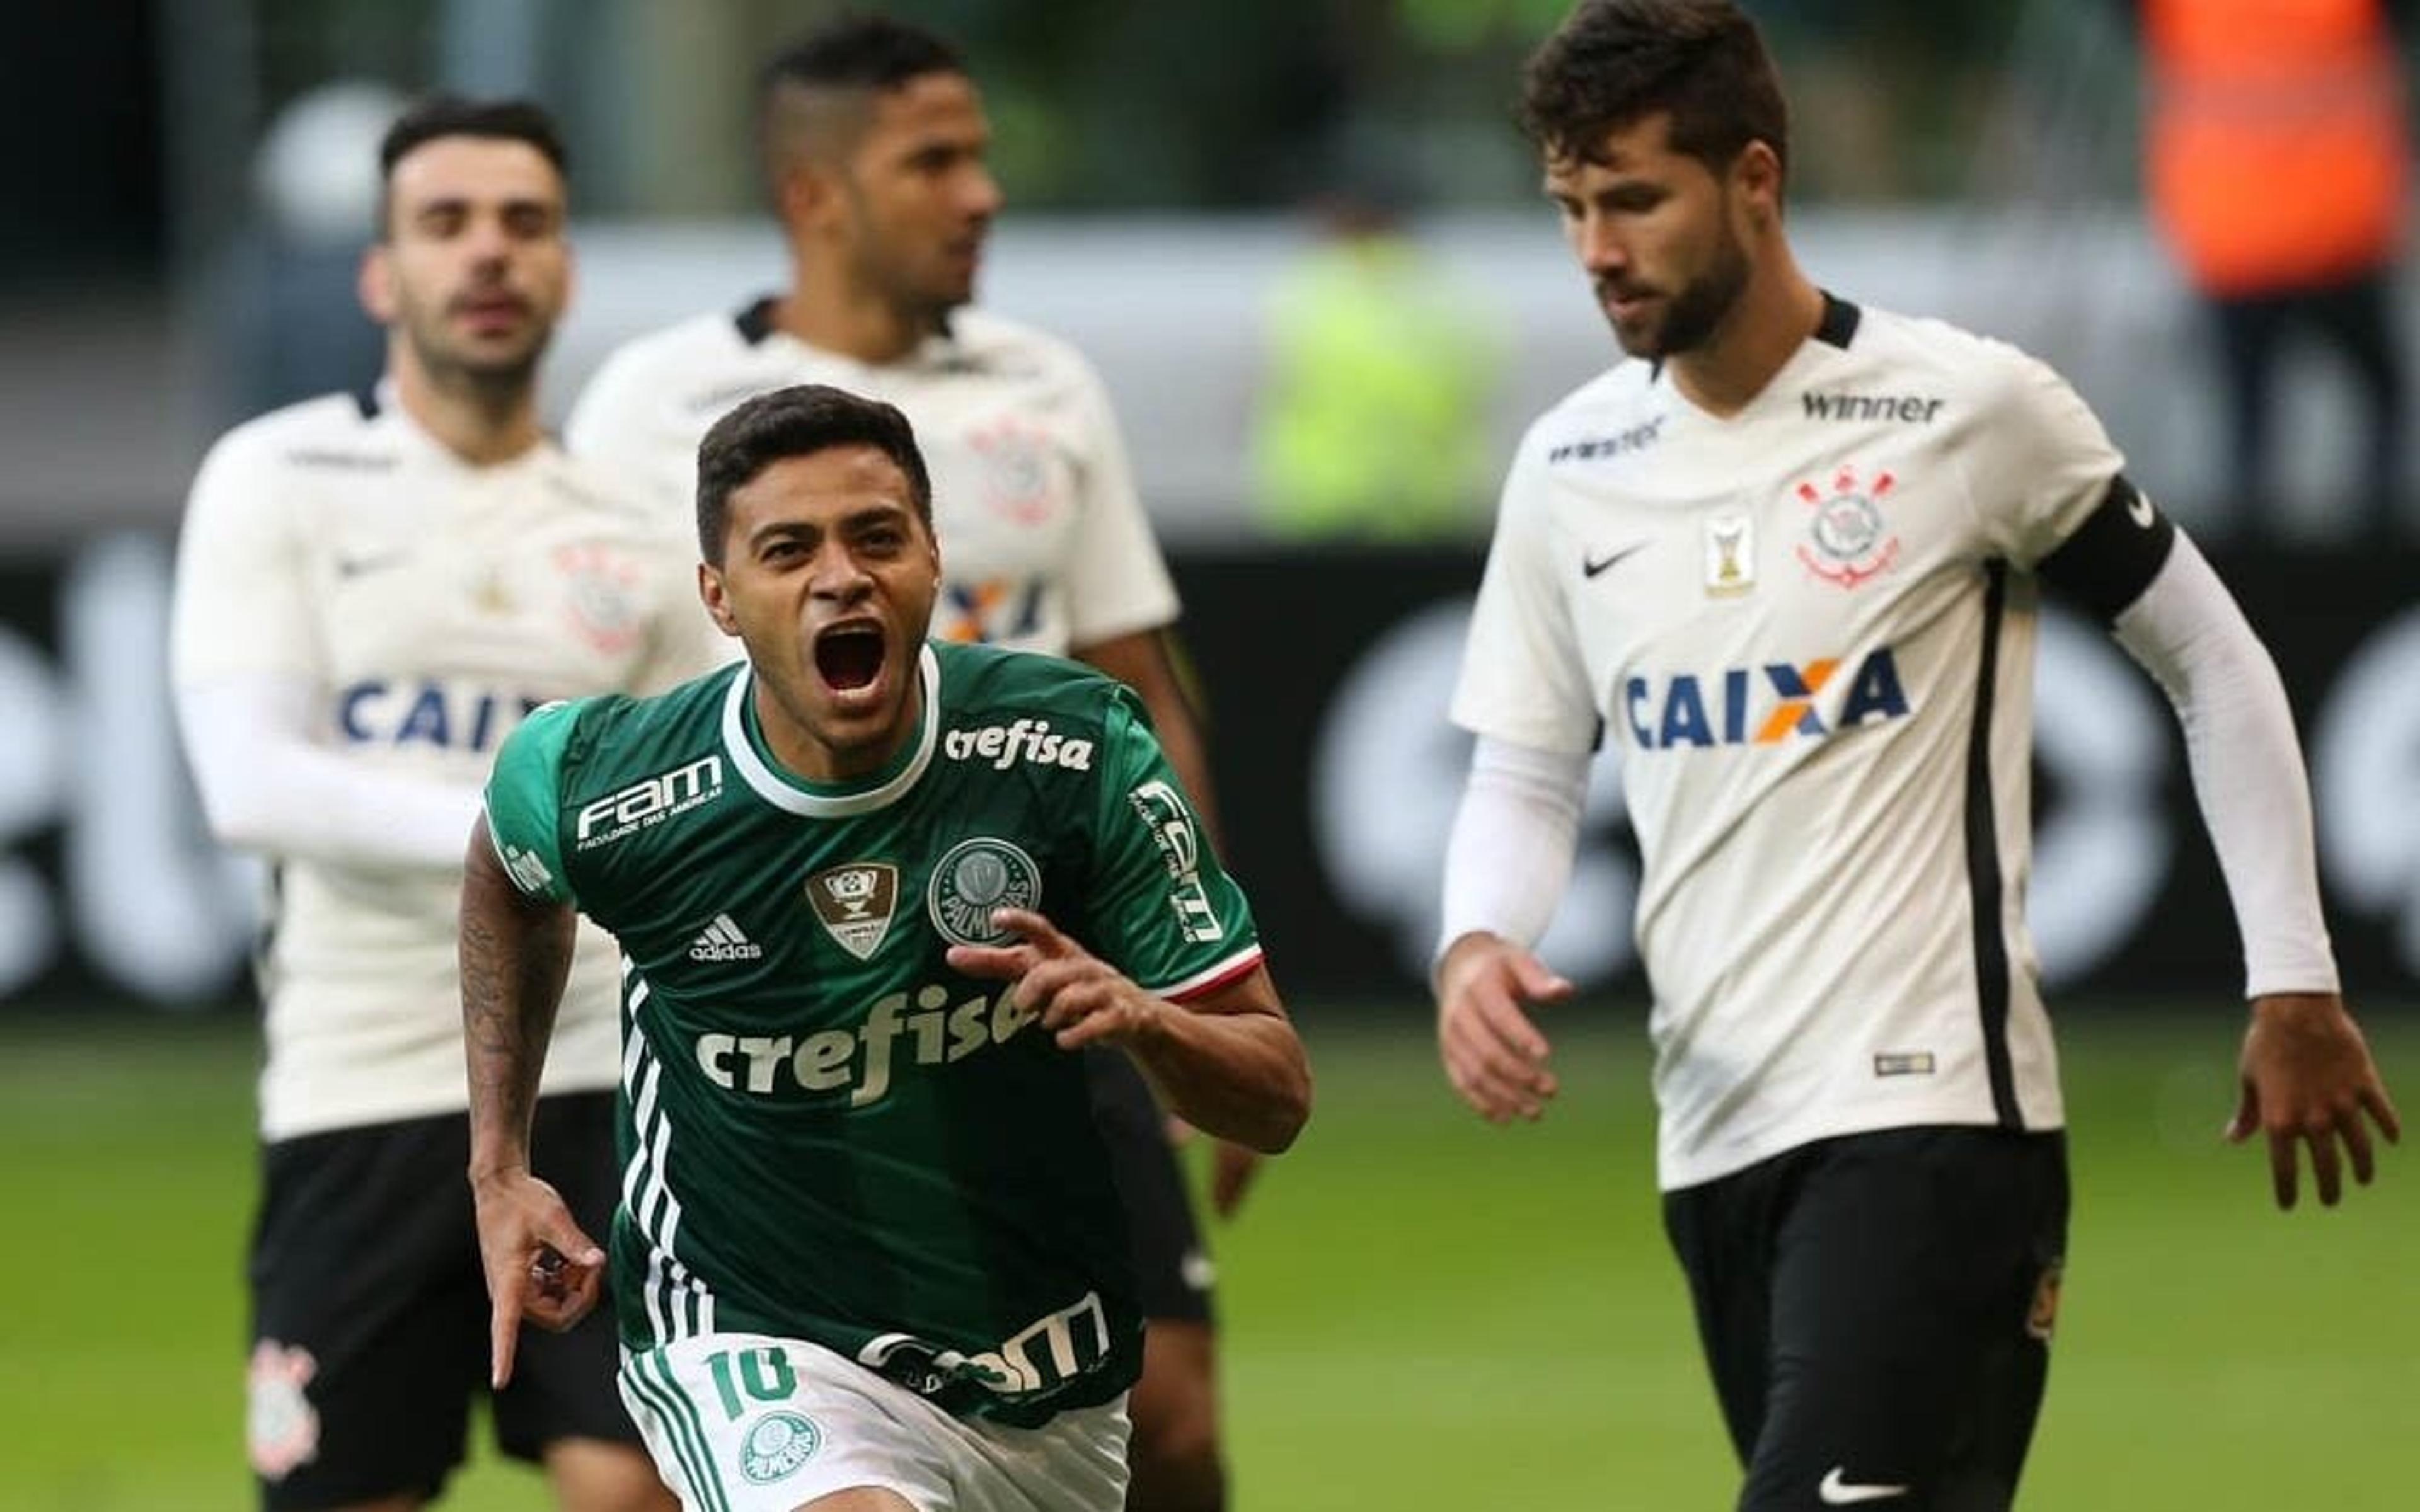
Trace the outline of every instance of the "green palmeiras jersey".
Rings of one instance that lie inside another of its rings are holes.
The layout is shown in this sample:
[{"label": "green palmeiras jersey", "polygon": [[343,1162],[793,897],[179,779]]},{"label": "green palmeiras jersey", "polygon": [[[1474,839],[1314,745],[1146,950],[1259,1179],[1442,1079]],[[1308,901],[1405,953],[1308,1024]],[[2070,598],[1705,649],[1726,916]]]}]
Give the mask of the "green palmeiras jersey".
[{"label": "green palmeiras jersey", "polygon": [[991,648],[928,644],[920,659],[925,713],[909,745],[882,771],[850,785],[810,783],[777,769],[756,726],[751,669],[741,663],[653,699],[605,697],[555,704],[532,715],[501,749],[487,796],[489,827],[504,865],[526,894],[573,903],[617,936],[626,954],[621,1146],[626,1176],[610,1254],[623,1342],[637,1350],[699,1333],[759,1333],[821,1343],[959,1413],[1026,1425],[1113,1397],[1136,1378],[1141,1343],[1124,1214],[1092,1112],[1082,1065],[1009,1000],[1007,984],[955,973],[944,960],[950,944],[999,942],[993,909],[1031,906],[1151,992],[1180,1001],[1237,979],[1260,963],[1255,928],[1242,893],[1218,866],[1131,692],[1073,662]]}]

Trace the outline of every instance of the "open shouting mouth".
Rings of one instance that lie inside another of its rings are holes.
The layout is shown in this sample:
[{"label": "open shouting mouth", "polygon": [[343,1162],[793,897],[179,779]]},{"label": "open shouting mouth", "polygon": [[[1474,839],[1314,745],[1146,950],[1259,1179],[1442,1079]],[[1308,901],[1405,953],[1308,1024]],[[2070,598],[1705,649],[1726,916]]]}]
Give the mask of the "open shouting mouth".
[{"label": "open shouting mouth", "polygon": [[814,661],[818,677],[834,692],[841,695],[867,693],[881,680],[888,648],[880,624],[871,620],[853,620],[829,625],[817,633],[814,644]]}]

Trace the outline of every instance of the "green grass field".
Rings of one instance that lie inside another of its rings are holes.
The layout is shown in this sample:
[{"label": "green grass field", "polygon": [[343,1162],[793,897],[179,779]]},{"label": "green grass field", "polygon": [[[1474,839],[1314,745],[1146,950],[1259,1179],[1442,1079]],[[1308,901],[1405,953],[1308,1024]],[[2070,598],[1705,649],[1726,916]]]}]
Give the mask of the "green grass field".
[{"label": "green grass field", "polygon": [[[1716,1509],[1729,1505],[1732,1475],[1652,1194],[1643,1055],[1630,1025],[1564,1037],[1565,1096],[1541,1126],[1496,1131],[1462,1115],[1433,1068],[1421,1010],[1404,1007],[1397,1032],[1309,1028],[1320,1090],[1313,1125],[1220,1242],[1231,1442],[1240,1512],[1377,1512],[1402,1508]],[[2420,1504],[2420,1146],[2391,1155],[2381,1184],[2334,1211],[2273,1211],[2259,1156],[2216,1139],[2228,1105],[2234,1020],[2217,1004],[2197,1023],[2069,1013],[2066,1047],[2078,1197],[2060,1341],[2024,1504],[2055,1512],[2404,1512]],[[0,1277],[0,1512],[178,1512],[250,1505],[241,1460],[242,1250],[251,1200],[250,1083],[256,1042],[243,1019],[0,1022],[0,1211],[16,1216]],[[546,1504],[534,1477],[488,1460],[462,1476],[446,1506],[491,1511]],[[2372,1033],[2407,1111],[2420,1118],[2420,1017],[2375,1011]]]}]

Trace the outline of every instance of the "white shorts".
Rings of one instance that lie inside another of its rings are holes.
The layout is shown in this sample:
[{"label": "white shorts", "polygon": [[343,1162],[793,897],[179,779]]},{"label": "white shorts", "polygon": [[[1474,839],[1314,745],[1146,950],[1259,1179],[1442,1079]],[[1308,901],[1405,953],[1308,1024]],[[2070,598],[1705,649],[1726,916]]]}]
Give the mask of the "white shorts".
[{"label": "white shorts", "polygon": [[690,1337],[646,1352],[623,1351],[619,1379],[622,1396],[665,1482],[692,1512],[790,1512],[818,1498],[853,1488],[887,1488],[922,1512],[1118,1512],[1125,1504],[1129,1422],[1125,1399],[1062,1412],[1039,1429],[953,1417],[913,1393],[816,1344],[756,1335],[720,1334]]}]

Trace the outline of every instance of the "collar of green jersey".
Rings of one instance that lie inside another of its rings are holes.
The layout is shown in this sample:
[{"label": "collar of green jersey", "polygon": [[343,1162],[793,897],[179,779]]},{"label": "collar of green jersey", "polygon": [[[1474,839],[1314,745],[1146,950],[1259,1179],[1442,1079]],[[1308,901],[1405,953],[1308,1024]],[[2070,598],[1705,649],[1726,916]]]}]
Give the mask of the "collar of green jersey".
[{"label": "collar of green jersey", "polygon": [[910,740],[883,768],[862,779],[841,782],[814,781],[786,771],[775,761],[765,740],[752,694],[754,670],[743,661],[727,688],[722,719],[723,744],[741,778],[757,795],[778,809],[805,817],[836,818],[876,810],[892,804],[910,790],[931,762],[939,731],[939,672],[938,658],[929,644],[920,648],[919,670],[923,696],[917,729]]}]

